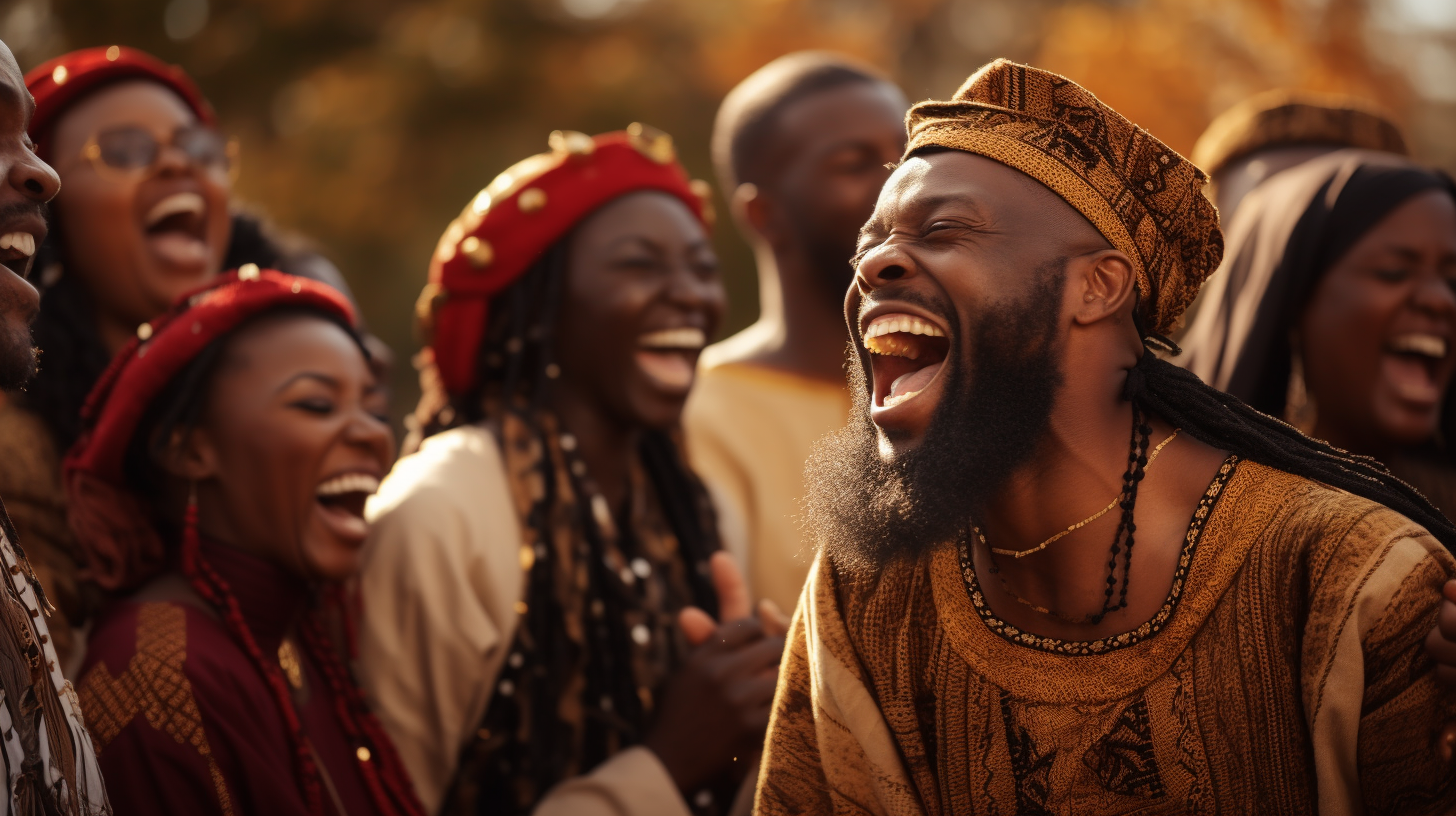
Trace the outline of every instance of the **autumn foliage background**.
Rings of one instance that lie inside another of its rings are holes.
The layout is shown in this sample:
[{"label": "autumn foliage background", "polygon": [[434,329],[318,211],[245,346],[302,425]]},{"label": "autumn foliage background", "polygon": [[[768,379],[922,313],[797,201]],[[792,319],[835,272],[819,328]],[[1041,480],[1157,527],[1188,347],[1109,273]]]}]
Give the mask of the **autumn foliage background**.
[{"label": "autumn foliage background", "polygon": [[[948,96],[978,65],[1001,55],[1069,75],[1182,153],[1188,151],[1212,116],[1252,93],[1278,86],[1347,92],[1388,107],[1406,127],[1418,159],[1456,171],[1456,0],[594,0],[0,0],[0,34],[25,69],[74,47],[117,44],[139,47],[183,66],[194,75],[244,149],[237,198],[278,225],[312,238],[344,270],[372,328],[397,350],[396,415],[414,402],[413,372],[403,363],[416,348],[411,311],[436,240],[450,218],[502,168],[546,147],[546,134],[557,127],[598,133],[640,120],[671,132],[691,173],[711,180],[708,139],[717,102],[738,80],[777,55],[802,48],[836,48],[887,69],[914,99]],[[750,323],[758,311],[751,258],[731,224],[720,223],[717,237],[732,300],[728,332]]]}]

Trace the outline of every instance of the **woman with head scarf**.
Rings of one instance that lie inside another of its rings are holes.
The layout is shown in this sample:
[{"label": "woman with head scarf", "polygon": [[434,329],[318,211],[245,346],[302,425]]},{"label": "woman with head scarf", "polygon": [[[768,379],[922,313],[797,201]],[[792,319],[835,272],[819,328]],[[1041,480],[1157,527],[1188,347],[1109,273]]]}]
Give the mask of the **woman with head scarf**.
[{"label": "woman with head scarf", "polygon": [[1388,154],[1347,149],[1277,175],[1250,194],[1229,228],[1229,249],[1219,274],[1212,278],[1184,343],[1186,366],[1210,384],[1341,449],[1381,459],[1447,514],[1456,512],[1456,465],[1451,456],[1456,408],[1447,397],[1456,362],[1456,188],[1449,177]]},{"label": "woman with head scarf", "polygon": [[108,593],[94,626],[78,691],[118,813],[414,816],[422,812],[387,736],[368,709],[351,674],[354,626],[343,583],[356,574],[367,527],[362,509],[393,458],[393,440],[350,306],[335,290],[308,280],[246,266],[185,297],[169,312],[142,325],[104,374],[87,402],[80,439],[65,459],[64,481],[76,536],[87,554],[87,577]]},{"label": "woman with head scarf", "polygon": [[[446,813],[682,814],[725,810],[762,737],[783,640],[746,615],[746,601],[729,597],[713,517],[700,484],[682,462],[676,429],[701,349],[723,315],[724,296],[707,230],[709,215],[703,186],[689,183],[667,135],[636,125],[593,138],[577,132],[553,132],[550,151],[515,164],[482,190],[449,226],[437,247],[418,310],[429,339],[420,429],[428,436],[417,453],[403,458],[371,504],[372,530],[362,584],[366,604],[361,649],[363,676],[428,809]],[[704,610],[730,621],[716,630]]]}]

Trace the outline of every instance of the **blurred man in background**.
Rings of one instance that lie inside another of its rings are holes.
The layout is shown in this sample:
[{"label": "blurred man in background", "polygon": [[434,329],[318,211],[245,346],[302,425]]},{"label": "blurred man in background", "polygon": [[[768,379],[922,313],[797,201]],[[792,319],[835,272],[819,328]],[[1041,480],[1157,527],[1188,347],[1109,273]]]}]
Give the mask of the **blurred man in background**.
[{"label": "blurred man in background", "polygon": [[714,122],[713,153],[718,175],[739,228],[753,246],[759,275],[761,314],[756,324],[705,351],[697,383],[684,416],[691,459],[716,499],[725,546],[744,562],[754,593],[790,610],[796,601],[812,556],[797,521],[803,494],[803,467],[814,441],[844,424],[850,405],[844,379],[845,329],[841,303],[853,275],[850,261],[858,234],[905,143],[903,117],[908,106],[905,95],[881,73],[841,55],[802,51],[779,58],[752,74],[727,95]]}]

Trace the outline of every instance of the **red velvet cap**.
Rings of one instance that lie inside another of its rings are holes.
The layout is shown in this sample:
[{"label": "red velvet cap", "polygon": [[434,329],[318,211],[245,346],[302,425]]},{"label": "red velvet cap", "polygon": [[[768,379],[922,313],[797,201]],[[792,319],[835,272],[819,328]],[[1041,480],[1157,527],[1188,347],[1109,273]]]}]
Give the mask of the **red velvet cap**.
[{"label": "red velvet cap", "polygon": [[147,79],[157,82],[178,94],[203,124],[215,127],[216,117],[210,105],[192,80],[180,66],[167,64],[139,50],[114,45],[77,50],[45,62],[26,74],[25,82],[36,104],[29,131],[41,159],[50,162],[50,139],[55,122],[70,105],[97,87],[122,79]]},{"label": "red velvet cap", "polygon": [[417,302],[417,315],[445,391],[456,397],[467,394],[477,375],[477,355],[485,333],[491,298],[514,282],[581,220],[609,201],[636,191],[656,190],[678,197],[707,226],[713,218],[706,182],[690,180],[678,161],[669,135],[636,123],[626,130],[592,137],[578,132],[555,131],[549,139],[552,152],[535,155],[513,165],[484,188],[448,226],[432,257],[427,284]]},{"label": "red velvet cap", "polygon": [[253,316],[278,308],[299,307],[315,309],[354,325],[354,311],[345,298],[326,284],[248,265],[218,277],[180,298],[172,310],[139,327],[136,336],[113,360],[91,392],[82,410],[83,432],[62,463],[71,525],[86,556],[88,577],[108,590],[133,586],[165,563],[165,550],[152,525],[145,501],[126,484],[125,457],[139,424],[156,397],[207,346]]}]

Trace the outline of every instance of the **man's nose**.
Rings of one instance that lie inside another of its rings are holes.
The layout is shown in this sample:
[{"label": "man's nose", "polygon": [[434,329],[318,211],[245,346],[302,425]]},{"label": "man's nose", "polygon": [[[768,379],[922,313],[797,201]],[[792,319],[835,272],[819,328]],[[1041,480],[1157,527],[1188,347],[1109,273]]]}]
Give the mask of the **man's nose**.
[{"label": "man's nose", "polygon": [[9,185],[31,201],[41,204],[49,202],[59,191],[61,184],[58,174],[32,151],[21,148],[16,160],[10,165],[7,176]]},{"label": "man's nose", "polygon": [[917,274],[917,267],[914,260],[897,243],[887,242],[874,248],[863,256],[856,270],[856,282],[862,290],[869,291],[895,281],[903,281]]}]

